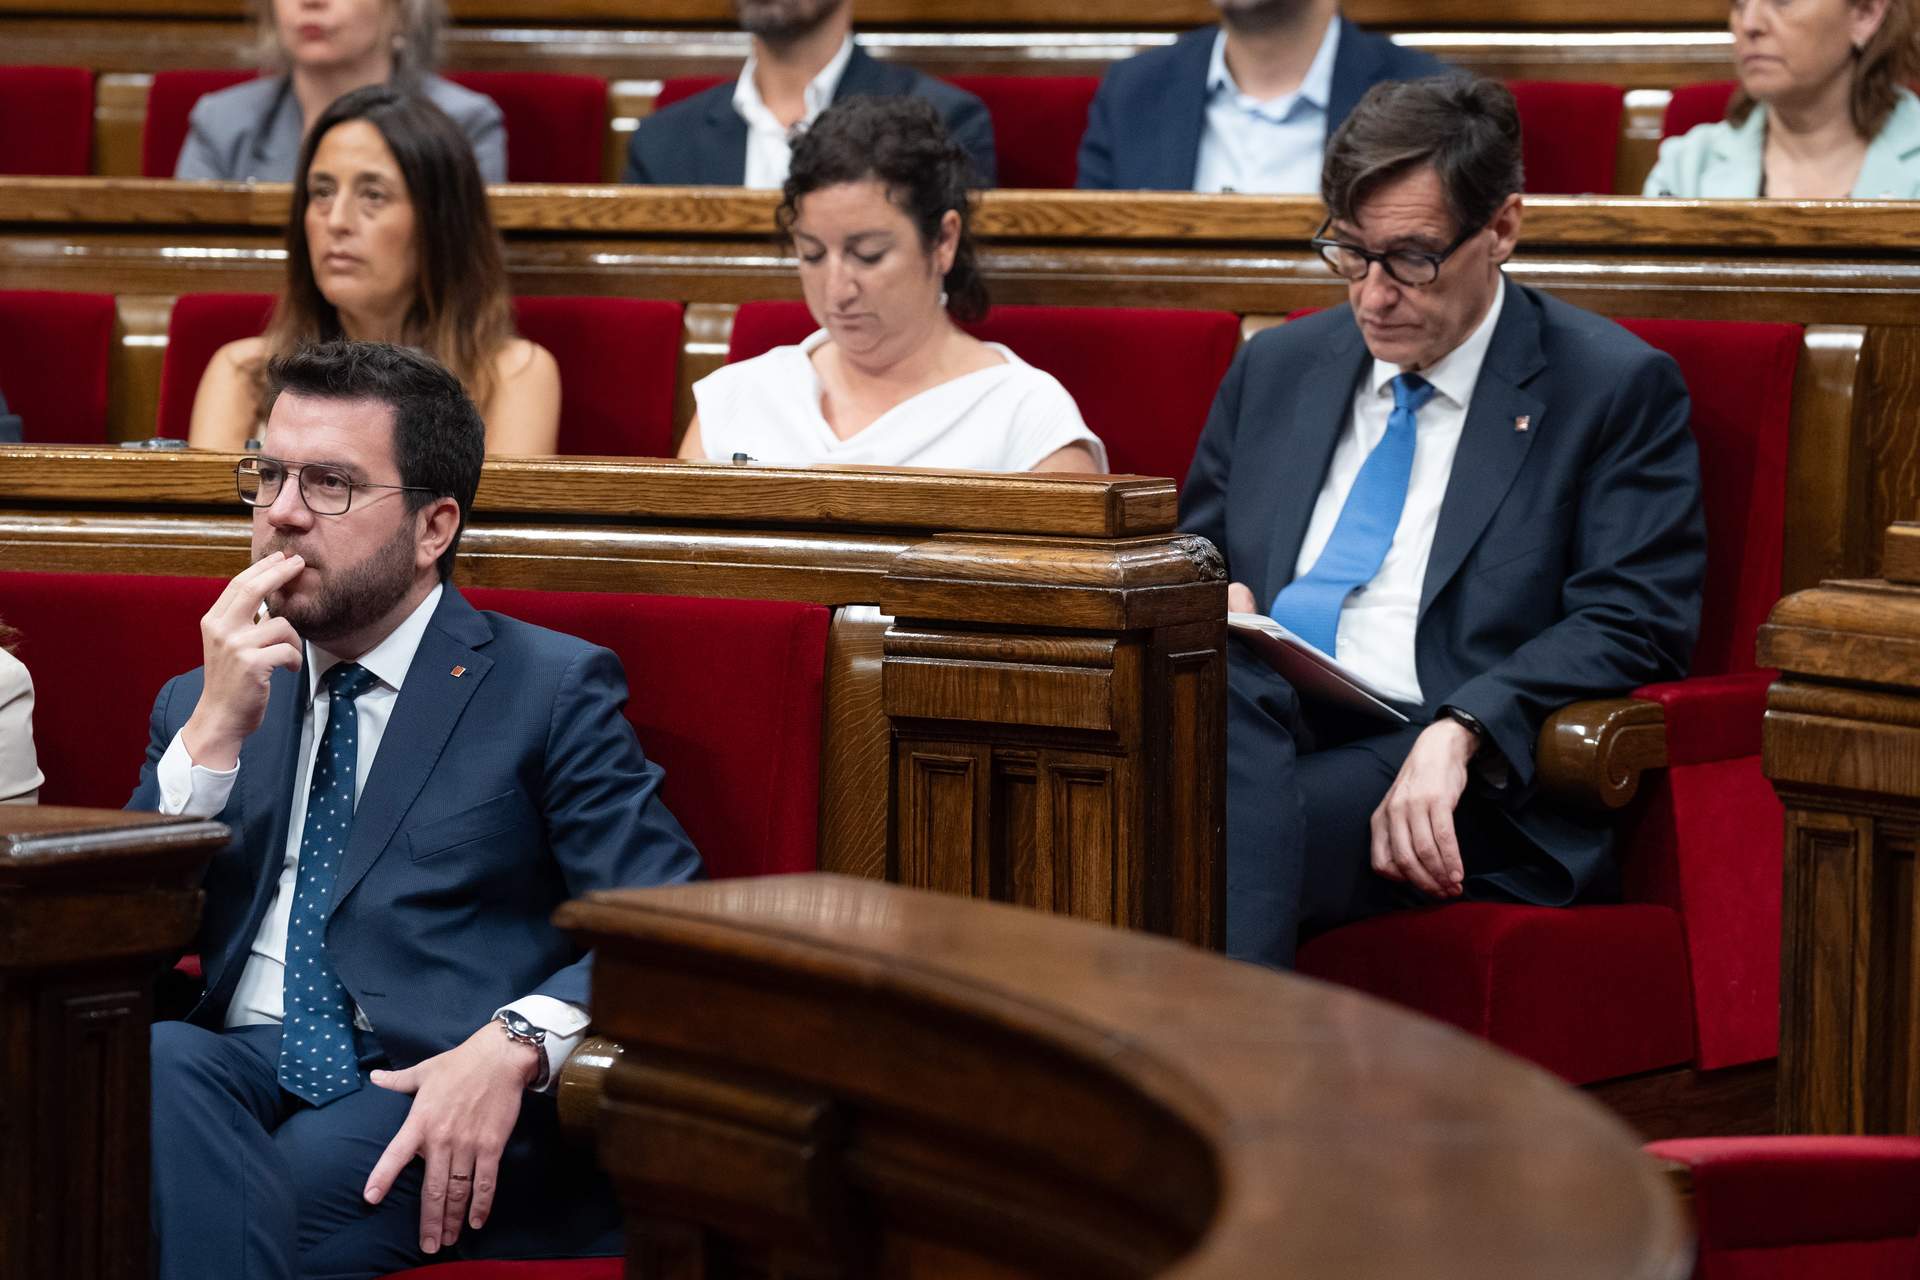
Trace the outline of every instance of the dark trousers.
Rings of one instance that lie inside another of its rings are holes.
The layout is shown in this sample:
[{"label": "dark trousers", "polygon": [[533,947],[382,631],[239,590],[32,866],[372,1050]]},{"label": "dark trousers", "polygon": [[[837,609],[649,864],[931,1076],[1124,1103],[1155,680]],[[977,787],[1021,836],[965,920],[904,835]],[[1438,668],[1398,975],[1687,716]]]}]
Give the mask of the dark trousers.
[{"label": "dark trousers", "polygon": [[[375,1164],[404,1121],[414,1099],[369,1084],[318,1109],[280,1089],[277,1077],[280,1027],[260,1026],[216,1032],[181,1022],[160,1022],[152,1027],[153,1234],[156,1275],[163,1280],[285,1280],[292,1277],[363,1280],[437,1260],[465,1257],[587,1256],[620,1252],[617,1211],[589,1153],[564,1153],[550,1100],[529,1096],[503,1158],[496,1209],[480,1233],[464,1228],[454,1248],[428,1258],[419,1249],[419,1198],[423,1164],[416,1158],[377,1206],[366,1204],[361,1194]],[[375,1051],[364,1051],[362,1067],[387,1066]]]},{"label": "dark trousers", "polygon": [[[1397,775],[1424,723],[1377,732],[1378,721],[1363,723],[1305,710],[1290,684],[1240,641],[1229,645],[1227,852],[1227,951],[1233,957],[1291,969],[1300,936],[1426,900],[1418,891],[1372,873],[1370,820]],[[1468,896],[1507,896],[1476,890],[1473,876],[1506,866],[1527,854],[1524,840],[1492,805],[1469,791],[1454,816],[1468,875]]]}]

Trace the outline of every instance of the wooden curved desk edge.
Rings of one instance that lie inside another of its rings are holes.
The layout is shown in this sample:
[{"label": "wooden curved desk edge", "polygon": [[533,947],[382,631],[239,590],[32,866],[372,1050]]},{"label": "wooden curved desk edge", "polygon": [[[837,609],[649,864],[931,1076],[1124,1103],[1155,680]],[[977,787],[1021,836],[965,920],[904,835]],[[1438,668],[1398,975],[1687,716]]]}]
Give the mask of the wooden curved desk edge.
[{"label": "wooden curved desk edge", "polygon": [[587,1122],[628,1211],[632,1253],[672,1276],[743,1258],[827,1273],[1235,1277],[1248,1275],[1678,1277],[1687,1272],[1686,1231],[1670,1190],[1618,1121],[1552,1077],[1461,1034],[1348,991],[1235,963],[1165,939],[867,881],[811,874],[596,895],[564,906],[557,919],[595,952],[595,1024],[619,1050],[570,1067],[562,1098],[604,1074],[604,1094]]}]

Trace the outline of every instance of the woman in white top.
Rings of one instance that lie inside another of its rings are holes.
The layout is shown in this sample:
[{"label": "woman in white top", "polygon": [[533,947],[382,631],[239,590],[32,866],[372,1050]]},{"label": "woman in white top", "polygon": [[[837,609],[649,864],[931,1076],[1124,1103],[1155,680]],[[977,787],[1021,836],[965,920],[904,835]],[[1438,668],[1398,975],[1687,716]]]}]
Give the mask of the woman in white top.
[{"label": "woman in white top", "polygon": [[955,324],[983,317],[989,302],[967,227],[969,162],[927,102],[910,98],[854,98],[830,107],[795,144],[778,220],[796,248],[803,294],[819,330],[804,342],[726,367],[695,384],[696,414],[680,445],[681,458],[728,460],[741,453],[759,462],[905,465],[948,469],[1105,471],[1107,454],[1060,383],[999,345],[980,342]]},{"label": "woman in white top", "polygon": [[1644,187],[1644,195],[1687,198],[1910,199],[1920,196],[1920,100],[1904,85],[1920,74],[1920,46],[1915,45],[1914,0],[1731,0],[1730,21],[1740,86],[1723,121],[1704,124],[1662,143],[1659,158]]},{"label": "woman in white top", "polygon": [[26,668],[5,646],[15,633],[0,621],[0,803],[33,804],[43,779],[37,764],[32,732],[34,693],[31,678]]}]

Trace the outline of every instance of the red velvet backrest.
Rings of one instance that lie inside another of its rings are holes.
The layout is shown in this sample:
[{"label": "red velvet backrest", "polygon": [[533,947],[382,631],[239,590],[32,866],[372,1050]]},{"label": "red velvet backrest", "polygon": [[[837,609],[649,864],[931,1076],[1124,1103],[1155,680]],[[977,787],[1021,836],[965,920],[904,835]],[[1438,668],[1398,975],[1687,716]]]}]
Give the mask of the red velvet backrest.
[{"label": "red velvet backrest", "polygon": [[258,72],[248,69],[191,69],[154,72],[149,92],[142,137],[142,175],[151,178],[171,178],[175,172],[181,150],[187,137],[192,108],[201,96],[256,78]]},{"label": "red velvet backrest", "polygon": [[0,136],[0,174],[32,176],[86,176],[91,173],[94,96],[92,71],[80,67],[0,66]]},{"label": "red velvet backrest", "polygon": [[558,452],[567,454],[656,457],[673,457],[675,400],[684,308],[679,302],[605,297],[522,297],[514,303],[520,333],[551,351],[559,366],[563,390]]},{"label": "red velvet backrest", "polygon": [[603,180],[608,108],[607,81],[590,75],[517,72],[447,72],[445,78],[492,99],[502,110],[507,138],[508,181],[519,183],[596,183]]},{"label": "red velvet backrest", "polygon": [[1784,511],[1793,386],[1804,335],[1799,325],[1628,318],[1618,322],[1677,361],[1691,396],[1693,433],[1699,449],[1709,548],[1701,631],[1690,671],[1696,677],[1755,670],[1755,636],[1780,594],[1784,533]]},{"label": "red velvet backrest", "polygon": [[41,803],[111,808],[123,807],[135,789],[147,742],[149,717],[156,695],[169,678],[201,664],[199,621],[225,585],[216,579],[145,576],[0,572],[0,617],[21,633],[15,654],[29,670],[35,685],[34,740],[44,781]]},{"label": "red velvet backrest", "polygon": [[169,315],[167,344],[162,363],[156,435],[183,440],[188,436],[194,399],[205,371],[214,354],[227,343],[263,333],[274,309],[274,295],[250,293],[181,294]]},{"label": "red velvet backrest", "polygon": [[983,100],[993,123],[998,187],[1008,189],[1072,189],[1076,186],[1078,150],[1100,78],[1091,76],[1071,77],[974,75],[949,77],[949,83]]},{"label": "red velvet backrest", "polygon": [[[967,327],[979,338],[1004,344],[1029,363],[1056,376],[1075,399],[1088,426],[1105,442],[1113,472],[1184,478],[1215,394],[1237,347],[1240,321],[1233,313],[1167,309],[1007,306],[994,308],[983,322]],[[737,311],[729,347],[729,361],[745,359],[777,346],[798,342],[815,328],[803,302],[759,301],[742,304]]]},{"label": "red velvet backrest", "polygon": [[107,437],[108,371],[114,343],[115,303],[111,294],[20,291],[0,293],[0,392],[10,411],[23,417],[25,442],[103,444]]},{"label": "red velvet backrest", "polygon": [[662,81],[660,90],[654,99],[653,110],[658,111],[736,77],[701,75],[697,76],[671,77]]},{"label": "red velvet backrest", "polygon": [[1526,192],[1537,194],[1612,194],[1614,187],[1617,149],[1624,103],[1624,89],[1612,84],[1511,81],[1507,85],[1515,98],[1522,126],[1522,144]]},{"label": "red velvet backrest", "polygon": [[[603,644],[620,655],[632,690],[627,711],[648,754],[669,771],[664,795],[716,875],[768,874],[816,868],[826,609],[802,603],[477,589],[465,592],[471,603]],[[198,621],[225,585],[218,579],[0,572],[0,616],[22,633],[16,652],[33,676],[36,690],[35,741],[45,783],[41,802],[115,808],[124,805],[136,785],[154,699],[167,680],[201,663]]]},{"label": "red velvet backrest", "polygon": [[604,644],[621,657],[631,690],[627,712],[648,755],[667,770],[664,797],[703,855],[710,875],[722,877],[816,870],[827,609],[789,602],[487,589],[464,592],[473,605]]},{"label": "red velvet backrest", "polygon": [[1780,1280],[1813,1275],[1825,1280],[1907,1280],[1920,1275],[1920,1256],[1915,1237],[1920,1228],[1920,1138],[1901,1136],[1769,1136],[1669,1140],[1647,1144],[1648,1155],[1687,1167],[1700,1257],[1695,1275],[1703,1280]]},{"label": "red velvet backrest", "polygon": [[1724,119],[1728,105],[1738,86],[1737,80],[1680,85],[1674,88],[1663,116],[1661,135],[1662,139],[1684,134],[1699,124],[1716,122]]}]

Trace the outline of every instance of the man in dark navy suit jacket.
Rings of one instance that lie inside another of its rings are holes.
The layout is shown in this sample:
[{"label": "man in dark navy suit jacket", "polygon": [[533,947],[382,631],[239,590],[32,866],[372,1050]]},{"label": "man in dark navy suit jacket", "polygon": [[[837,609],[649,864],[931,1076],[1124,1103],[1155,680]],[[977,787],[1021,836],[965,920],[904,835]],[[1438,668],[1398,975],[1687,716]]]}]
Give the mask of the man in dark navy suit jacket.
[{"label": "man in dark navy suit jacket", "polygon": [[997,178],[992,123],[986,106],[975,96],[912,69],[879,62],[852,40],[851,0],[734,0],[736,16],[753,38],[751,56],[740,77],[673,104],[641,121],[629,145],[626,182],[662,185],[744,185],[757,188],[780,188],[786,175],[786,139],[794,128],[806,126],[830,104],[853,96],[911,96],[925,98],[936,107],[950,135],[972,157],[977,185],[990,188]]},{"label": "man in dark navy suit jacket", "polygon": [[1610,827],[1535,792],[1535,744],[1546,717],[1562,705],[1682,675],[1697,632],[1706,555],[1697,460],[1686,392],[1675,363],[1610,322],[1503,279],[1521,225],[1519,124],[1511,97],[1500,84],[1453,77],[1378,86],[1329,144],[1322,194],[1332,215],[1317,244],[1348,283],[1349,304],[1262,333],[1243,347],[1222,384],[1182,494],[1182,527],[1210,538],[1228,561],[1231,609],[1269,613],[1360,673],[1412,718],[1397,730],[1303,705],[1287,682],[1236,641],[1229,658],[1228,949],[1244,958],[1289,965],[1298,934],[1407,902],[1479,897],[1562,906],[1612,880]]},{"label": "man in dark navy suit jacket", "polygon": [[1309,193],[1316,189],[1323,146],[1365,92],[1376,83],[1442,74],[1447,68],[1428,55],[1362,31],[1338,16],[1335,0],[1214,0],[1223,23],[1186,34],[1172,46],[1144,53],[1117,64],[1107,74],[1093,102],[1079,154],[1078,185],[1084,189],[1113,190],[1137,189]]},{"label": "man in dark navy suit jacket", "polygon": [[699,875],[700,859],[658,797],[662,771],[646,759],[622,710],[627,688],[617,657],[583,641],[471,608],[447,579],[482,465],[484,425],[455,377],[421,354],[379,344],[333,343],[292,354],[269,367],[277,389],[262,450],[236,467],[241,497],[253,507],[253,564],[234,578],[201,623],[205,662],[160,692],[134,807],[220,816],[235,836],[209,867],[199,943],[207,989],[187,1021],[156,1023],[153,1034],[154,1231],[160,1277],[384,1276],[448,1249],[481,1257],[617,1252],[618,1210],[591,1162],[562,1154],[550,1082],[585,1028],[590,962],[549,920],[558,903],[592,889],[682,881]]}]

